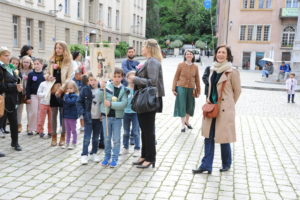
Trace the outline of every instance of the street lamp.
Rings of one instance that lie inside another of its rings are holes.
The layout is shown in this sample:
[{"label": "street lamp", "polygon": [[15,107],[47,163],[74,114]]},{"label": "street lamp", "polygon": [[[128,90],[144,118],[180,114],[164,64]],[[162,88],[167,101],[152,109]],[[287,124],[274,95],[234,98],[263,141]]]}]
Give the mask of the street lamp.
[{"label": "street lamp", "polygon": [[55,14],[62,11],[63,7],[63,5],[61,3],[58,5],[58,9],[56,10],[49,10],[49,13],[54,14]]}]

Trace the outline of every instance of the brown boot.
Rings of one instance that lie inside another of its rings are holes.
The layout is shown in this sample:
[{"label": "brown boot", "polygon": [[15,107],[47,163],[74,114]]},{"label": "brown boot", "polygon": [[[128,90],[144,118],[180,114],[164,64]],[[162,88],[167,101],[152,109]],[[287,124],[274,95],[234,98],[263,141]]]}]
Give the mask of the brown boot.
[{"label": "brown boot", "polygon": [[18,124],[18,133],[21,133],[22,131],[22,125],[20,124]]},{"label": "brown boot", "polygon": [[60,138],[59,145],[60,146],[66,145],[65,144],[65,133],[62,133]]},{"label": "brown boot", "polygon": [[52,134],[52,139],[51,146],[56,146],[57,144],[57,134]]}]

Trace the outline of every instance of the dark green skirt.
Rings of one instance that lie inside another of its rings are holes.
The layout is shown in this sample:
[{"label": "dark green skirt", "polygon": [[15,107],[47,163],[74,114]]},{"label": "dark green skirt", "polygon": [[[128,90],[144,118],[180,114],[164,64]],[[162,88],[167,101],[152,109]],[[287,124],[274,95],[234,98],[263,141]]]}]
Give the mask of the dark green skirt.
[{"label": "dark green skirt", "polygon": [[186,88],[177,86],[176,89],[177,94],[175,104],[174,113],[174,117],[185,117],[187,113],[188,114],[193,117],[195,105],[195,99],[193,96],[193,88]]}]

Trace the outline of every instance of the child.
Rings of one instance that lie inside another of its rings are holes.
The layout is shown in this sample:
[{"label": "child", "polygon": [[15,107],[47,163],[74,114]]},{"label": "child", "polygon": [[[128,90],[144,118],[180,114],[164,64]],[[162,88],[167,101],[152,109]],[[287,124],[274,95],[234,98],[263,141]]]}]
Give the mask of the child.
[{"label": "child", "polygon": [[19,69],[20,61],[20,59],[16,57],[11,57],[10,62],[10,64],[14,65],[15,69]]},{"label": "child", "polygon": [[28,135],[33,135],[33,133],[37,131],[38,115],[39,103],[39,99],[37,95],[37,91],[41,82],[45,81],[45,80],[42,69],[43,67],[43,60],[41,59],[35,59],[34,64],[34,70],[28,74],[28,78],[26,88],[26,99],[27,105],[29,108],[29,112],[28,121],[31,122],[27,124],[29,124],[29,130]]},{"label": "child", "polygon": [[[63,118],[66,131],[66,145],[61,147],[63,148],[67,148],[71,150],[72,149],[76,147],[77,142],[76,121],[78,117],[76,104],[78,97],[77,92],[78,94],[78,89],[75,82],[73,81],[68,81],[65,86],[64,91],[65,95],[63,97]],[[71,133],[72,135],[72,146],[70,145]]]},{"label": "child", "polygon": [[51,93],[51,89],[54,83],[54,81],[51,81],[47,80],[43,82],[42,82],[39,87],[37,93],[37,97],[38,95],[40,103],[39,106],[39,112],[38,119],[37,132],[40,136],[41,138],[45,136],[44,130],[43,129],[45,121],[46,116],[47,114],[48,120],[48,137],[51,137],[51,135],[53,132],[52,128],[51,115],[50,99]]},{"label": "child", "polygon": [[[79,91],[81,91],[82,84],[81,77],[83,75],[83,71],[82,69],[84,68],[79,68],[81,67],[77,68],[75,71],[75,74],[73,80],[76,84],[78,88]],[[80,131],[84,131],[84,121],[82,116],[80,116]]]},{"label": "child", "polygon": [[296,103],[294,101],[295,92],[297,85],[297,80],[295,78],[295,73],[291,72],[289,75],[289,77],[286,81],[286,87],[288,94],[288,103],[290,103],[290,96],[292,100],[292,103]]},{"label": "child", "polygon": [[[104,159],[101,164],[102,166],[106,166],[110,165],[111,169],[112,168],[116,167],[118,163],[118,158],[120,150],[120,134],[122,123],[122,119],[124,114],[124,110],[127,105],[127,89],[120,83],[123,78],[123,70],[116,67],[114,73],[113,77],[112,82],[108,82],[107,85],[103,80],[101,83],[100,102],[101,100],[101,112],[103,120],[103,126],[105,151],[105,155]],[[106,98],[104,98],[104,88],[106,92]],[[111,142],[113,142],[113,146],[112,148]],[[111,158],[113,160],[109,163]]]},{"label": "child", "polygon": [[[83,144],[83,150],[81,156],[81,164],[84,165],[88,163],[88,149],[90,142],[91,136],[93,133],[92,140],[92,148],[91,152],[92,160],[95,162],[100,162],[100,158],[97,154],[99,138],[100,133],[101,135],[102,124],[100,120],[101,115],[100,110],[100,91],[98,87],[98,82],[95,77],[94,78],[92,74],[89,74],[88,78],[88,82],[90,87],[85,87],[85,90],[82,90],[78,102],[79,105],[77,106],[82,112],[85,117],[85,124]],[[89,102],[88,101],[89,106],[91,103],[91,107],[90,110],[84,110],[84,101],[81,100],[84,99],[86,94],[90,97],[91,93],[93,98],[86,98]],[[103,134],[103,132],[101,137],[103,141]],[[91,113],[92,114],[87,114],[87,113]]]},{"label": "child", "polygon": [[[28,78],[28,74],[32,71],[33,67],[33,63],[31,58],[29,56],[25,56],[21,59],[20,66],[20,75],[22,78],[22,82],[24,90],[20,93],[19,94],[19,104],[17,112],[18,126],[18,132],[21,132],[22,130],[22,124],[21,126],[22,118],[22,113],[24,104],[26,104],[26,90],[25,90],[27,83]],[[28,131],[28,121],[30,112],[29,107],[30,106],[26,105],[27,117],[27,133]]]},{"label": "child", "polygon": [[129,77],[133,76],[135,75],[135,71],[131,71],[126,74],[126,77],[128,84],[127,90],[131,92],[128,95],[128,102],[127,106],[124,111],[123,127],[124,129],[123,142],[123,146],[124,146],[122,154],[128,154],[129,142],[130,128],[130,124],[132,124],[132,130],[131,130],[134,140],[135,147],[134,148],[134,155],[132,156],[136,157],[140,155],[140,135],[138,119],[137,113],[132,110],[131,107],[132,106],[131,102],[133,97],[134,91],[134,85],[133,81]]}]

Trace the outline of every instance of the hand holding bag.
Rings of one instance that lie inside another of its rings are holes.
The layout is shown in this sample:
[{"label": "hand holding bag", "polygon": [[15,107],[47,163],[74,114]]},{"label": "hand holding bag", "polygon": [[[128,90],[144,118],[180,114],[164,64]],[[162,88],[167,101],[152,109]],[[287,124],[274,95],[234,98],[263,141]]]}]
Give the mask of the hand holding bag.
[{"label": "hand holding bag", "polygon": [[210,118],[216,118],[218,116],[219,110],[219,106],[221,103],[222,95],[226,82],[225,80],[222,84],[221,92],[219,93],[221,93],[219,97],[218,98],[217,104],[207,103],[206,103],[202,106],[203,114],[204,119],[205,117]]}]

